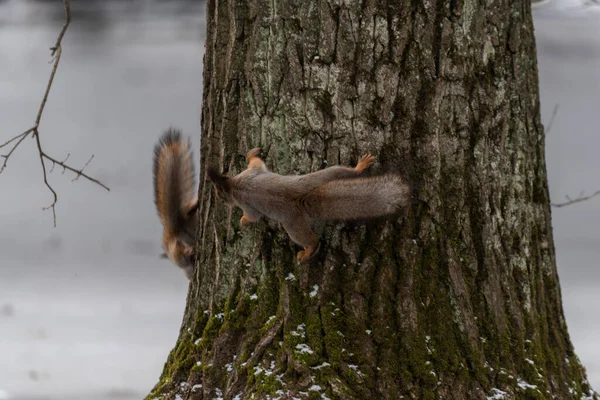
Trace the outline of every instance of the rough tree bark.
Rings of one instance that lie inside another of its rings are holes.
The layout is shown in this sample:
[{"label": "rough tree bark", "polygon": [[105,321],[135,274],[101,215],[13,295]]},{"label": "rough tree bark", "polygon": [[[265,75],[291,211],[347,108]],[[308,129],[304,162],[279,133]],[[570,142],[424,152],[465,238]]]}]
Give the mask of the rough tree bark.
[{"label": "rough tree bark", "polygon": [[[497,1],[209,0],[207,6],[208,34],[206,44],[202,122],[201,214],[198,233],[199,271],[191,284],[180,337],[150,398],[211,399],[215,398],[466,399],[570,399],[595,398],[570,341],[563,313],[552,234],[542,126],[540,122],[536,53],[529,1]],[[268,166],[280,174],[307,173],[332,164],[352,165],[367,150],[378,156],[375,172],[396,171],[412,182],[415,200],[405,215],[371,222],[318,225],[322,249],[310,265],[297,265],[293,257],[298,249],[275,222],[261,221],[242,233],[239,228],[240,213],[215,200],[211,186],[206,183],[206,166],[212,164],[238,174],[245,167],[242,155],[251,147],[261,146]]]}]

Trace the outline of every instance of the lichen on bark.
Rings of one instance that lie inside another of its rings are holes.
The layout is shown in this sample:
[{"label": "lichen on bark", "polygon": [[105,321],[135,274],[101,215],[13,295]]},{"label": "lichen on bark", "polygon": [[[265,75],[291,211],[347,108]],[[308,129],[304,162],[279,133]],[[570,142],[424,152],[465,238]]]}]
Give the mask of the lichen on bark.
[{"label": "lichen on bark", "polygon": [[[201,212],[198,234],[198,271],[192,283],[179,339],[150,398],[182,399],[310,398],[537,399],[596,399],[570,342],[562,308],[551,226],[532,21],[529,2],[430,2],[278,0],[208,0],[202,120]],[[413,202],[405,213],[392,218],[343,224],[316,224],[322,247],[311,263],[297,266],[293,255],[298,250],[278,224],[264,220],[241,233],[238,222],[241,213],[218,202],[205,178],[208,164],[236,173],[244,169],[243,153],[259,145],[270,169],[282,174],[305,173],[336,164],[352,165],[363,152],[377,154],[374,173],[391,172],[403,175],[413,186]]]}]

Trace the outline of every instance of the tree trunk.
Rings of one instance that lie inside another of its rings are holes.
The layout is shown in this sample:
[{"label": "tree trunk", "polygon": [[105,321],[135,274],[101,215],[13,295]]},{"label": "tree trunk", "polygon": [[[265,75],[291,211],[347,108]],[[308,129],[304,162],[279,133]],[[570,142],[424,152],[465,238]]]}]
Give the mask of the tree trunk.
[{"label": "tree trunk", "polygon": [[[569,339],[562,308],[552,233],[544,150],[544,134],[540,119],[535,41],[529,2],[277,0],[208,0],[202,124],[201,211],[198,235],[199,269],[191,285],[180,337],[150,398],[183,399],[309,398],[350,399],[570,399],[595,398]],[[206,179],[206,167],[211,164],[237,174],[246,167],[242,154],[259,145],[269,169],[281,174],[303,174],[336,164],[351,165],[366,151],[377,155],[374,171],[401,173],[413,186],[413,203],[404,215],[375,221],[316,225],[322,247],[313,262],[297,266],[294,256],[299,249],[274,221],[262,221],[241,233],[239,223],[241,212],[218,201]]]}]

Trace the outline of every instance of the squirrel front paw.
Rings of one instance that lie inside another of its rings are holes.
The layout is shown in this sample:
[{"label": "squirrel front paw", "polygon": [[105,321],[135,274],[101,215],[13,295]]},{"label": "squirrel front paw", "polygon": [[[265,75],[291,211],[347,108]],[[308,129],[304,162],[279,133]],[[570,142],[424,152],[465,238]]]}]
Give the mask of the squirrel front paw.
[{"label": "squirrel front paw", "polygon": [[258,156],[262,150],[258,147],[252,149],[248,152],[246,157],[249,162],[252,158],[253,158]]},{"label": "squirrel front paw", "polygon": [[355,169],[358,173],[362,172],[368,168],[372,165],[375,157],[371,154],[369,153],[361,157]]}]

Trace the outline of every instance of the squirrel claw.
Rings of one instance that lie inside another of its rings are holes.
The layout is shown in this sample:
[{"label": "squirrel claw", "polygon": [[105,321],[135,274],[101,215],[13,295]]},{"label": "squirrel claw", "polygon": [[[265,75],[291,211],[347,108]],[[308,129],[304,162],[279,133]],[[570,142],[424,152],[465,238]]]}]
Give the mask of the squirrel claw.
[{"label": "squirrel claw", "polygon": [[357,172],[361,172],[370,167],[373,163],[375,156],[370,153],[365,154],[367,155],[362,156],[357,165],[355,169]]}]

